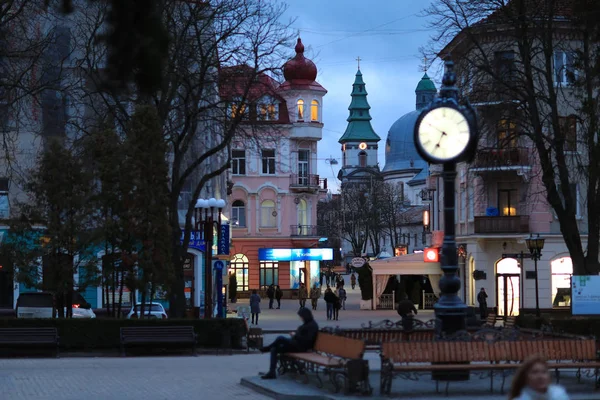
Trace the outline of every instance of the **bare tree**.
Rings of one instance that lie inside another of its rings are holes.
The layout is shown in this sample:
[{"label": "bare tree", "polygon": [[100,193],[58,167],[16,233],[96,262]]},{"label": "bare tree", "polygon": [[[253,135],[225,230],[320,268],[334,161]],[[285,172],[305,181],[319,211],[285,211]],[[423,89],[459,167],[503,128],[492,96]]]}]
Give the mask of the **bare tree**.
[{"label": "bare tree", "polygon": [[[598,126],[598,57],[599,45],[597,29],[598,6],[584,0],[437,0],[425,11],[437,33],[432,37],[431,46],[425,51],[434,56],[451,57],[457,61],[457,70],[464,94],[478,106],[482,131],[482,146],[497,140],[499,147],[511,148],[516,142],[532,146],[529,180],[530,202],[535,201],[535,194],[542,194],[554,213],[573,262],[574,274],[580,275],[600,273],[599,255],[600,237],[600,144]],[[585,206],[587,220],[580,224],[578,210]],[[587,249],[581,238],[587,233]]]}]

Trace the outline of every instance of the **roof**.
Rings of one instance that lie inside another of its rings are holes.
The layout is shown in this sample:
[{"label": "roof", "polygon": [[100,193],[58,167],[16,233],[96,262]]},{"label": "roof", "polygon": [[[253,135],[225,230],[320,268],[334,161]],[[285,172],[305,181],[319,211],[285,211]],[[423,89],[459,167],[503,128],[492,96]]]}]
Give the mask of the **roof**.
[{"label": "roof", "polygon": [[417,110],[408,113],[401,117],[393,124],[388,133],[388,137],[386,141],[385,160],[385,165],[382,172],[387,172],[427,168],[428,164],[421,158],[416,149],[414,142],[414,130],[416,122],[421,112]]},{"label": "roof", "polygon": [[373,141],[377,142],[381,139],[375,132],[370,122],[372,118],[370,115],[370,106],[367,100],[366,84],[363,80],[360,68],[356,74],[351,95],[352,99],[349,108],[348,126],[338,142],[343,143],[351,141]]},{"label": "roof", "polygon": [[443,275],[439,262],[424,262],[424,253],[414,253],[396,257],[381,259],[369,262],[369,264],[373,271],[373,275],[395,275],[399,274],[406,275]]},{"label": "roof", "polygon": [[319,92],[327,92],[316,80],[318,71],[316,66],[313,61],[304,56],[304,46],[300,38],[298,38],[295,48],[296,55],[285,63],[283,67],[283,70],[285,81],[279,88],[281,90],[311,90]]},{"label": "roof", "polygon": [[423,222],[423,211],[429,210],[429,206],[425,205],[420,206],[409,206],[400,210],[400,221],[399,221],[401,225],[415,225],[413,224],[421,225]]},{"label": "roof", "polygon": [[415,92],[424,92],[428,91],[437,92],[437,89],[434,82],[429,77],[426,72],[418,84],[416,89]]}]

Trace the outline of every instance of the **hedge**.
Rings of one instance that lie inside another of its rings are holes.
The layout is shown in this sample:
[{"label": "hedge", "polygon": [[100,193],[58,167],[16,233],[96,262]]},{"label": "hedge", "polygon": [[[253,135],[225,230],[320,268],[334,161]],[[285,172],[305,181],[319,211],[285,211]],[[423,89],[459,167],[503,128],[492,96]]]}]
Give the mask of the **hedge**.
[{"label": "hedge", "polygon": [[[57,327],[60,338],[60,349],[71,351],[83,351],[117,349],[120,345],[120,328],[131,326],[193,326],[198,338],[198,346],[214,348],[228,346],[235,348],[241,348],[242,340],[246,333],[246,326],[243,320],[238,318],[230,318],[226,319],[213,319],[209,320],[197,319],[145,320],[113,319],[0,319],[0,328],[53,327]],[[228,335],[231,341],[225,340]]]},{"label": "hedge", "polygon": [[600,339],[600,318],[596,317],[581,317],[559,318],[548,316],[537,317],[529,315],[522,315],[517,317],[516,324],[522,328],[539,329],[544,325],[550,325],[555,332],[562,333],[567,333],[577,335],[594,336]]}]

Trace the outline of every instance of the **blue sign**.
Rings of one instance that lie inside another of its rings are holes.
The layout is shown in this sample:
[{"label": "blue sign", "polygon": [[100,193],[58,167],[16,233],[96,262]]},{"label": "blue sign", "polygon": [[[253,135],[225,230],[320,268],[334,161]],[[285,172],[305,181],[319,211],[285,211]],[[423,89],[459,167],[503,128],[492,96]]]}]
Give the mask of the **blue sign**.
[{"label": "blue sign", "polygon": [[218,248],[217,255],[229,255],[230,251],[230,228],[228,224],[224,224],[220,226],[218,242]]},{"label": "blue sign", "polygon": [[333,260],[333,249],[331,248],[292,249],[277,249],[261,248],[258,255],[260,261],[328,261]]},{"label": "blue sign", "polygon": [[[198,250],[204,253],[206,249],[206,245],[204,240],[203,239],[202,232],[200,231],[191,231],[190,233],[190,237],[188,245],[188,248],[190,248]],[[182,228],[180,237],[180,241],[183,245],[184,236],[185,232]]]},{"label": "blue sign", "polygon": [[223,261],[219,260],[215,260],[213,264],[214,269],[218,271],[222,271],[224,267],[225,266]]}]

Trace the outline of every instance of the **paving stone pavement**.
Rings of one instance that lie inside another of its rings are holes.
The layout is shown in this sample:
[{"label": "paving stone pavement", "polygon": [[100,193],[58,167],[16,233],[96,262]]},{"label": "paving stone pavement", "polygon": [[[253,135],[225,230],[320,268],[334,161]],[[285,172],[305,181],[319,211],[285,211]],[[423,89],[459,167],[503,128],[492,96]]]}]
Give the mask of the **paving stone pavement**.
[{"label": "paving stone pavement", "polygon": [[176,357],[88,358],[32,359],[0,359],[0,400],[104,400],[123,399],[132,400],[211,399],[220,400],[240,398],[246,400],[261,400],[269,398],[239,384],[241,376],[256,373],[258,360],[263,368],[266,364],[266,360],[259,359],[261,355],[226,355],[222,356]]}]

